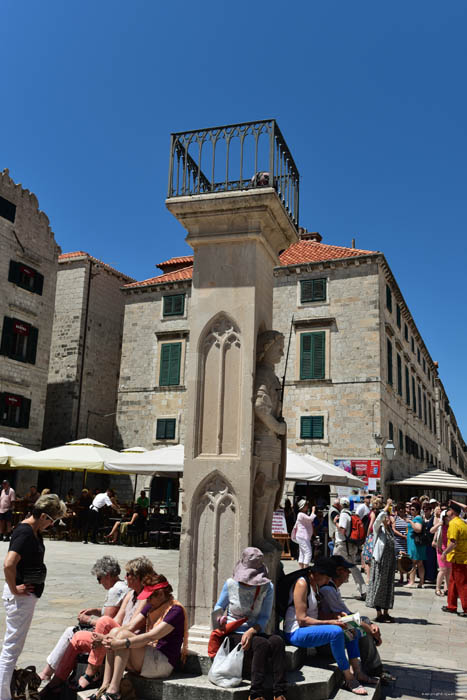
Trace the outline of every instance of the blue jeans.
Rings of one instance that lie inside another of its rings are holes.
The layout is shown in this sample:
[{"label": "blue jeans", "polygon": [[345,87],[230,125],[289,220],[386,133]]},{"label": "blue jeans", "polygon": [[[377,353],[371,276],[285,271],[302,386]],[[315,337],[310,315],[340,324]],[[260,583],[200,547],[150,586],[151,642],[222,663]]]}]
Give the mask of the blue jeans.
[{"label": "blue jeans", "polygon": [[346,648],[349,659],[359,658],[359,650],[358,637],[352,640],[348,640],[345,636],[343,631],[338,625],[311,625],[311,626],[299,628],[290,634],[286,633],[285,636],[287,642],[295,646],[306,648],[323,646],[330,643],[332,653],[340,670],[343,671],[348,670],[350,665],[346,655]]}]

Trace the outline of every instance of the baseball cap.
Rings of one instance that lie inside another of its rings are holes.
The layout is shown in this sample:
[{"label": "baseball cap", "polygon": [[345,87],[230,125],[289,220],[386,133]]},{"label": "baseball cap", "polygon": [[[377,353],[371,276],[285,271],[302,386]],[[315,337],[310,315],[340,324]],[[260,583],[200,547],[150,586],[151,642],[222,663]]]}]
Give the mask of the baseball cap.
[{"label": "baseball cap", "polygon": [[167,582],[163,582],[158,584],[145,586],[137,597],[138,600],[145,600],[151,596],[155,591],[160,589],[167,588],[170,584]]},{"label": "baseball cap", "polygon": [[340,500],[340,504],[345,507],[349,507],[350,505],[350,500],[346,497],[341,497]]},{"label": "baseball cap", "polygon": [[431,504],[435,504],[439,502],[435,499],[433,498],[429,500],[430,505]]},{"label": "baseball cap", "polygon": [[328,557],[322,557],[317,559],[309,565],[309,570],[313,573],[320,573],[332,577],[335,573],[335,566],[332,561],[332,558]]}]

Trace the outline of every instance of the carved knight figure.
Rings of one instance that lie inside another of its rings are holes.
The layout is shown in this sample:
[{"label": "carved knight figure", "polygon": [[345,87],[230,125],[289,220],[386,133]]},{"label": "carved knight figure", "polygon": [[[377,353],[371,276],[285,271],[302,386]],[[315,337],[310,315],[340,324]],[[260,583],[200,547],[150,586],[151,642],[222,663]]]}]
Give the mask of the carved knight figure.
[{"label": "carved knight figure", "polygon": [[257,359],[254,392],[255,432],[255,472],[253,494],[253,520],[252,543],[263,551],[273,551],[282,547],[273,539],[271,531],[273,513],[280,503],[285,479],[286,461],[286,433],[287,427],[281,416],[281,384],[275,373],[274,367],[284,355],[284,336],[278,331],[266,331],[259,335],[257,345]]}]

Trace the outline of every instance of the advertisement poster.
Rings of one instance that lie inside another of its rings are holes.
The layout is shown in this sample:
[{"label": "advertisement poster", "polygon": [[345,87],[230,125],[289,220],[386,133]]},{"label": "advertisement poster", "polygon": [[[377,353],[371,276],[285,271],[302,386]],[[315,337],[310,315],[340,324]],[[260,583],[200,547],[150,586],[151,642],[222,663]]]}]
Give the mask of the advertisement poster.
[{"label": "advertisement poster", "polygon": [[[365,489],[373,491],[377,490],[377,479],[380,479],[381,475],[381,461],[378,459],[335,459],[334,462],[335,466],[341,468],[362,480],[365,484]],[[348,495],[343,493],[340,495]]]},{"label": "advertisement poster", "polygon": [[272,526],[272,533],[276,535],[286,535],[288,534],[284,512],[283,510],[278,510],[273,513]]}]

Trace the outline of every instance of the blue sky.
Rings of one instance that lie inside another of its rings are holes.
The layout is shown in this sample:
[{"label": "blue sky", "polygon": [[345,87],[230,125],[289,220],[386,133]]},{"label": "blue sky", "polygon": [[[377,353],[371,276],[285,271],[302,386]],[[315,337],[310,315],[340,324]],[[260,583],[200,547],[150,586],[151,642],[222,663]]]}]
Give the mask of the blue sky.
[{"label": "blue sky", "polygon": [[0,35],[2,76],[0,168],[9,167],[11,176],[37,195],[64,252],[83,249],[140,280],[157,274],[154,264],[169,257],[189,253],[182,228],[165,209],[170,132],[264,118],[277,118],[301,173],[300,224],[322,233],[324,242],[348,246],[354,237],[358,248],[383,250],[434,360],[440,362],[440,372],[465,438],[467,434],[467,375],[464,346],[467,340],[465,319],[467,111],[467,5],[464,0],[392,2],[330,0],[299,2],[174,2],[103,0],[50,0],[46,2],[3,0],[0,6]]}]

